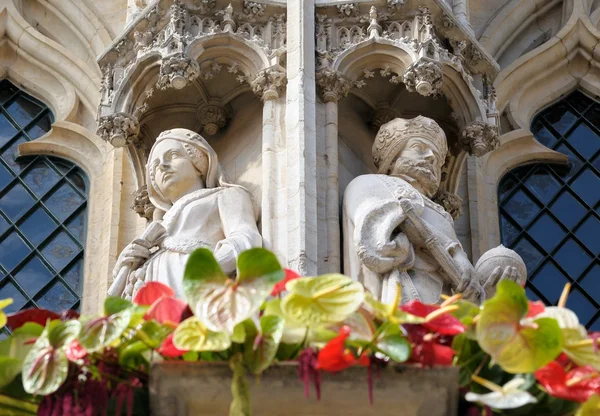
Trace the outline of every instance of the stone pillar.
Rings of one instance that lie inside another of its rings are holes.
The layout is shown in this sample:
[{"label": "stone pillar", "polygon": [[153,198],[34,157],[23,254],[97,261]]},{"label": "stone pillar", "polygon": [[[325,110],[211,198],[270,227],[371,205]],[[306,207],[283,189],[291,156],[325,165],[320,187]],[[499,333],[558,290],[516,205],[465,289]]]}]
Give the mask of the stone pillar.
[{"label": "stone pillar", "polygon": [[317,232],[316,161],[316,121],[315,58],[314,25],[315,13],[314,0],[287,0],[287,73],[288,79],[286,97],[286,123],[287,171],[287,215],[288,229],[287,258],[288,266],[302,274],[314,276],[317,272]]},{"label": "stone pillar", "polygon": [[338,164],[339,160],[338,153],[338,101],[348,94],[351,84],[349,80],[341,73],[330,70],[320,70],[317,74],[317,83],[322,101],[325,103],[325,150],[327,166],[326,222],[327,226],[327,273],[341,273],[339,200],[339,191]]},{"label": "stone pillar", "polygon": [[470,22],[469,9],[468,0],[453,0],[453,11],[458,21],[462,23],[467,30],[474,34],[474,32]]}]

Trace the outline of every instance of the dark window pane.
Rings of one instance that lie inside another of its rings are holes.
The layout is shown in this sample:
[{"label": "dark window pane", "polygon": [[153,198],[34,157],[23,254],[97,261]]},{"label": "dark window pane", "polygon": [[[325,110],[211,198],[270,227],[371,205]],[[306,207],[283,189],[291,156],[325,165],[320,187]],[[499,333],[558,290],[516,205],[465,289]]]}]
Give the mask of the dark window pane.
[{"label": "dark window pane", "polygon": [[499,196],[498,200],[502,202],[517,185],[517,181],[511,176],[513,175],[506,175],[502,180],[499,186]]},{"label": "dark window pane", "polygon": [[32,251],[29,248],[18,235],[13,232],[8,235],[0,244],[0,263],[7,271],[11,271],[16,266]]},{"label": "dark window pane", "polygon": [[78,254],[80,250],[77,244],[65,233],[61,232],[50,240],[41,251],[48,262],[54,267],[57,272],[59,272]]},{"label": "dark window pane", "polygon": [[20,224],[19,228],[23,233],[33,244],[38,245],[56,229],[57,225],[44,210],[43,208],[39,207]]},{"label": "dark window pane", "polygon": [[597,308],[584,296],[578,291],[580,290],[574,289],[569,295],[566,306],[568,308],[575,312],[579,318],[581,324],[586,325],[596,312]]},{"label": "dark window pane", "polygon": [[524,226],[528,224],[539,212],[539,206],[528,197],[523,191],[519,190],[504,203],[504,208],[519,225]]},{"label": "dark window pane", "polygon": [[542,144],[550,148],[552,148],[557,142],[557,137],[548,129],[540,122],[538,122],[537,130],[535,127],[533,130],[534,135],[536,139]]},{"label": "dark window pane", "polygon": [[28,209],[32,207],[35,202],[34,200],[21,184],[15,184],[5,195],[0,198],[0,210],[10,219],[14,222],[22,216]]},{"label": "dark window pane", "polygon": [[38,305],[42,308],[57,311],[63,311],[71,309],[78,300],[62,283],[57,281],[53,285],[48,291],[37,300]]},{"label": "dark window pane", "polygon": [[580,245],[570,238],[566,243],[562,245],[556,253],[554,258],[569,275],[575,281],[588,266],[592,259]]},{"label": "dark window pane", "polygon": [[15,275],[15,279],[21,287],[32,298],[47,284],[52,280],[53,274],[40,260],[37,256],[29,260],[23,268]]},{"label": "dark window pane", "polygon": [[7,111],[12,118],[23,128],[37,115],[42,111],[42,107],[36,103],[22,95],[21,94],[14,102],[8,106]]},{"label": "dark window pane", "polygon": [[592,332],[600,332],[600,318],[597,318],[591,325],[589,328],[589,331]]},{"label": "dark window pane", "polygon": [[34,140],[42,136],[48,132],[51,128],[52,121],[50,115],[46,115],[39,120],[31,127],[26,131],[31,139]]},{"label": "dark window pane", "polygon": [[86,220],[85,211],[81,211],[81,212],[71,219],[68,224],[67,227],[72,234],[82,243],[84,242],[85,230],[85,222]]},{"label": "dark window pane", "polygon": [[0,82],[0,103],[4,103],[15,94],[18,90],[17,86],[16,88],[11,82],[4,80]]},{"label": "dark window pane", "polygon": [[3,313],[12,313],[16,312],[25,306],[27,302],[27,300],[19,290],[11,282],[7,282],[2,286],[0,288],[0,299],[13,298],[13,303],[7,307],[3,309]]},{"label": "dark window pane", "polygon": [[590,169],[586,169],[574,180],[571,186],[574,192],[579,196],[592,208],[600,199],[600,177],[594,173]]},{"label": "dark window pane", "polygon": [[579,285],[589,294],[595,299],[600,300],[600,265],[596,264],[579,280]]},{"label": "dark window pane", "polygon": [[45,201],[46,205],[59,220],[63,221],[66,219],[84,203],[84,199],[75,192],[71,186],[64,182],[57,190],[53,191],[51,195]]},{"label": "dark window pane", "polygon": [[593,100],[588,97],[580,91],[575,91],[566,98],[567,102],[573,107],[580,113],[583,114],[588,107],[593,103]]},{"label": "dark window pane", "polygon": [[544,255],[536,248],[525,238],[521,238],[517,244],[513,248],[523,259],[526,265],[528,273],[533,273],[535,268],[539,265],[544,258]]},{"label": "dark window pane", "polygon": [[2,114],[0,114],[0,147],[4,146],[7,143],[16,135],[18,131],[6,117]]},{"label": "dark window pane", "polygon": [[529,229],[528,232],[531,237],[549,253],[563,240],[567,233],[547,214],[544,214],[535,221]]},{"label": "dark window pane", "polygon": [[596,102],[585,114],[585,118],[591,122],[594,126],[600,126],[600,107]]},{"label": "dark window pane", "polygon": [[501,214],[500,221],[501,221],[502,243],[506,246],[511,246],[515,239],[518,237],[520,230],[512,224],[512,223],[505,215]]},{"label": "dark window pane", "polygon": [[587,209],[579,202],[568,191],[564,191],[550,207],[555,216],[569,229],[573,228],[583,217],[587,213]]},{"label": "dark window pane", "polygon": [[571,281],[561,272],[558,269],[552,262],[548,262],[541,267],[531,278],[530,285],[534,286],[546,299],[549,303],[556,303],[558,300],[564,288],[565,284]]},{"label": "dark window pane", "polygon": [[4,164],[0,163],[0,191],[6,187],[13,179],[14,178],[13,174],[8,171],[3,165]]},{"label": "dark window pane", "polygon": [[0,235],[1,235],[9,228],[10,224],[0,215]]},{"label": "dark window pane", "polygon": [[80,192],[85,193],[86,193],[86,185],[85,180],[80,172],[75,171],[71,171],[67,176],[70,180],[73,185],[78,188]]},{"label": "dark window pane", "polygon": [[78,260],[63,274],[63,278],[75,293],[81,295],[82,291],[83,267],[83,260]]},{"label": "dark window pane", "polygon": [[560,104],[552,107],[544,112],[544,117],[559,133],[564,135],[575,122],[577,120],[577,116],[572,112],[564,105]]},{"label": "dark window pane", "polygon": [[36,195],[40,198],[44,196],[61,177],[42,160],[38,160],[32,168],[28,169],[27,173],[23,176],[23,180]]},{"label": "dark window pane", "polygon": [[[583,165],[584,161],[578,156],[569,148],[563,143],[558,146],[555,150],[568,156],[569,166],[569,171],[562,175],[567,179],[573,177],[580,169]],[[561,168],[560,171],[564,171],[564,168]],[[553,169],[556,171],[556,168]]]},{"label": "dark window pane", "polygon": [[2,154],[1,156],[9,167],[16,173],[21,172],[31,162],[31,158],[24,158],[17,161],[18,153],[18,145],[28,142],[23,136],[21,136],[13,142]]},{"label": "dark window pane", "polygon": [[600,255],[600,222],[594,215],[590,215],[578,228],[575,234],[588,249],[596,256]]},{"label": "dark window pane", "polygon": [[562,185],[549,173],[547,169],[543,167],[538,167],[535,172],[526,179],[524,183],[526,187],[532,191],[540,201],[546,204],[554,197]]},{"label": "dark window pane", "polygon": [[589,159],[600,149],[600,137],[589,127],[585,123],[581,123],[569,134],[568,141],[584,158]]}]

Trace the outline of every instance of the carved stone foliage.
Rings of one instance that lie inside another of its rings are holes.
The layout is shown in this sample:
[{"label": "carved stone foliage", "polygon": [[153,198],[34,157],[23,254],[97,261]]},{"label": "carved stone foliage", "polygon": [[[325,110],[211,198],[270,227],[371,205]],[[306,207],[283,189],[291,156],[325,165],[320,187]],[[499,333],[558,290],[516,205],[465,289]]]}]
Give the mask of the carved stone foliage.
[{"label": "carved stone foliage", "polygon": [[457,220],[462,214],[462,198],[456,194],[445,190],[441,190],[434,196],[433,201],[443,207],[445,211],[451,215],[454,220]]},{"label": "carved stone foliage", "polygon": [[149,199],[147,186],[145,185],[135,191],[133,195],[134,199],[130,207],[136,212],[139,216],[148,220],[152,220],[155,208],[152,204]]},{"label": "carved stone foliage", "polygon": [[399,8],[407,3],[407,0],[387,0],[387,4],[388,8],[392,10],[396,10],[401,9]]},{"label": "carved stone foliage", "polygon": [[281,91],[285,85],[286,75],[283,68],[274,67],[272,68],[268,68],[260,72],[250,81],[250,85],[254,93],[264,101],[278,98]]},{"label": "carved stone foliage", "polygon": [[170,88],[178,89],[182,89],[197,78],[200,74],[200,67],[197,61],[182,55],[178,55],[163,59],[161,66],[160,73],[157,83],[157,87],[162,90]]},{"label": "carved stone foliage", "polygon": [[204,133],[211,136],[217,134],[219,130],[226,126],[227,118],[227,111],[223,107],[215,105],[208,105],[201,108],[198,114],[199,120],[202,127]]},{"label": "carved stone foliage", "polygon": [[436,96],[441,94],[443,83],[443,74],[440,62],[428,60],[424,58],[419,61],[411,65],[404,73],[404,82],[408,91],[415,91],[424,96]]},{"label": "carved stone foliage", "polygon": [[116,113],[108,116],[101,117],[98,124],[98,128],[96,134],[115,147],[123,147],[133,143],[133,144],[137,144],[137,136],[139,133],[139,124],[136,118],[124,113]]},{"label": "carved stone foliage", "polygon": [[497,127],[482,121],[477,121],[470,124],[463,129],[460,139],[461,148],[471,154],[480,157],[496,149],[499,145],[498,131]]},{"label": "carved stone foliage", "polygon": [[351,82],[341,73],[331,70],[325,69],[317,72],[316,81],[321,97],[324,102],[336,102],[340,99],[346,97],[351,87]]}]

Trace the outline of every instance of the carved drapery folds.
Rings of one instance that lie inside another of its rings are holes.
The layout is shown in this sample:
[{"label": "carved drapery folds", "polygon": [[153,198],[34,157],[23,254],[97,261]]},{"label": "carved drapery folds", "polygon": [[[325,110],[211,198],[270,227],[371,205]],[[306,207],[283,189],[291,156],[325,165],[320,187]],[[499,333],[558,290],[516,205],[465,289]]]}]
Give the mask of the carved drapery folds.
[{"label": "carved drapery folds", "polygon": [[98,123],[97,135],[115,147],[123,147],[132,144],[137,144],[137,136],[139,133],[139,124],[136,118],[124,113],[117,113],[107,116],[101,117]]},{"label": "carved drapery folds", "polygon": [[443,80],[443,74],[441,65],[439,62],[423,58],[422,59],[412,64],[404,73],[404,83],[408,91],[414,92],[415,91],[424,96],[436,96],[442,94]]},{"label": "carved drapery folds", "polygon": [[250,86],[255,94],[264,101],[276,99],[278,98],[281,91],[285,85],[286,79],[285,70],[281,67],[273,67],[260,71],[250,82]]},{"label": "carved drapery folds", "polygon": [[164,58],[161,64],[159,77],[156,85],[159,89],[164,90],[169,88],[182,89],[197,78],[201,73],[199,65],[197,61],[181,54],[165,58]]},{"label": "carved drapery folds", "polygon": [[497,127],[491,125],[486,122],[480,121],[476,121],[463,128],[460,140],[460,144],[463,150],[467,151],[469,154],[480,157],[496,149],[500,145],[498,131]]},{"label": "carved drapery folds", "polygon": [[155,208],[152,204],[149,199],[147,187],[148,186],[144,185],[136,191],[133,194],[134,199],[130,207],[136,212],[139,216],[148,220],[152,220]]},{"label": "carved drapery folds", "polygon": [[317,72],[316,77],[316,83],[323,102],[337,102],[348,95],[351,85],[350,80],[339,72],[327,69],[324,69]]}]

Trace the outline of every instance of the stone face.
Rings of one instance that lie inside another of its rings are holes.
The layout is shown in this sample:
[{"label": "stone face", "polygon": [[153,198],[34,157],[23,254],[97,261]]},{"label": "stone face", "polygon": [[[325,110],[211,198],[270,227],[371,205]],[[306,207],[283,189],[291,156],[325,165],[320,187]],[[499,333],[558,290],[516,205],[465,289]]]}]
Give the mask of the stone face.
[{"label": "stone face", "polygon": [[[314,386],[310,386],[310,398],[305,398],[303,382],[298,379],[296,365],[280,364],[267,369],[260,377],[259,383],[250,375],[250,390],[253,414],[259,416],[322,416],[336,415],[359,416],[374,414],[385,416],[397,416],[400,408],[402,416],[457,416],[458,392],[458,369],[449,367],[429,369],[390,365],[383,369],[373,379],[373,404],[369,404],[367,378],[367,370],[363,368],[351,368],[337,374],[322,372],[321,401],[315,399]],[[153,365],[150,376],[151,408],[153,416],[227,415],[231,400],[230,385],[232,372],[226,364],[178,363],[158,363]]]}]

